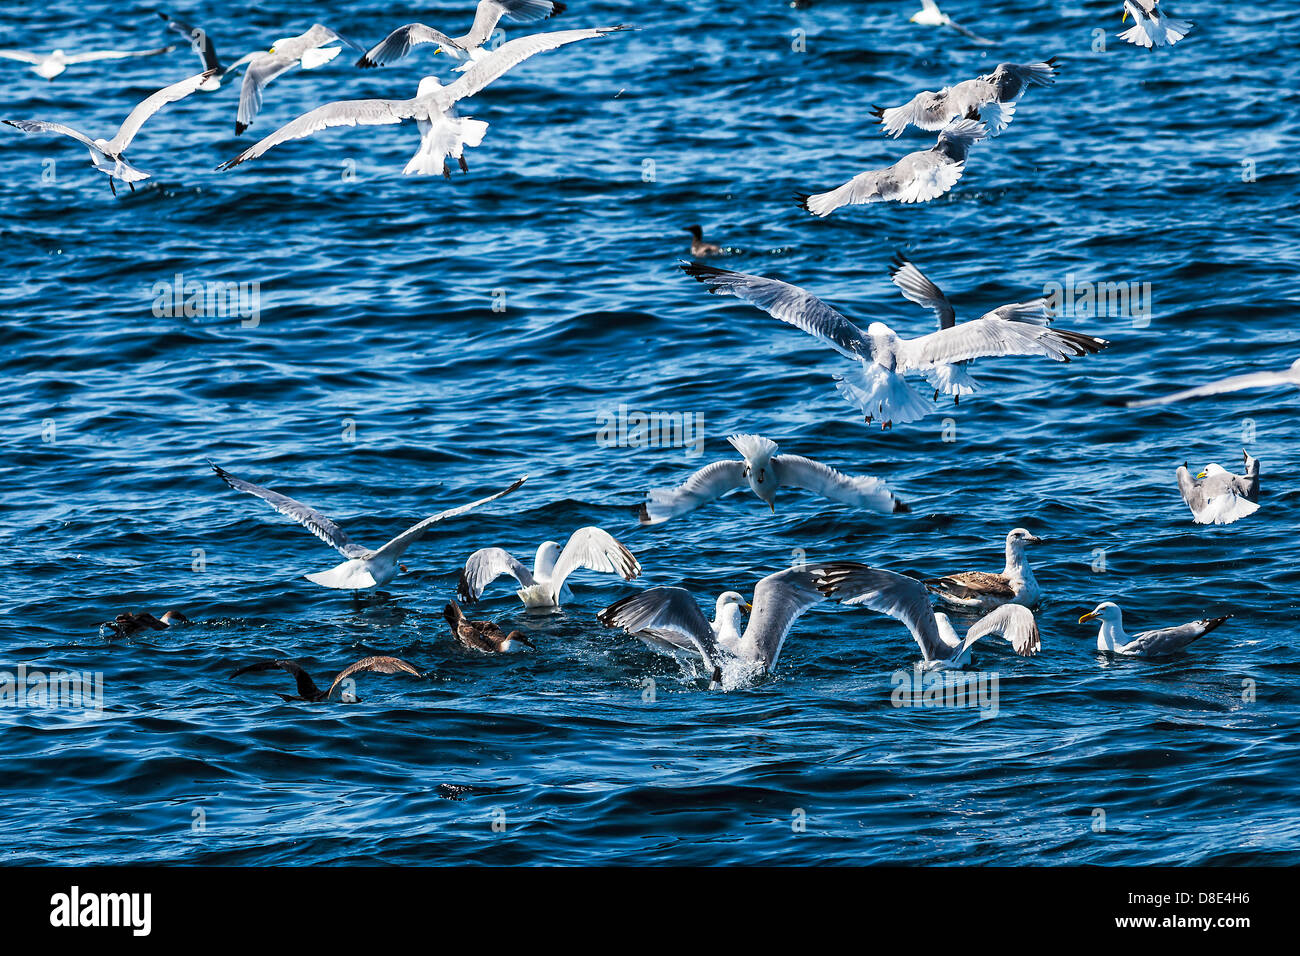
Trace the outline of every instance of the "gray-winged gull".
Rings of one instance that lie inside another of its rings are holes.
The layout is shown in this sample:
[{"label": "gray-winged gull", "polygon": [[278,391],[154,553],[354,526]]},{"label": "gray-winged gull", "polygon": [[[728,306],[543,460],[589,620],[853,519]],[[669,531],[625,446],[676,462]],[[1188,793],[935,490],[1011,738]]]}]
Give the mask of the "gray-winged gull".
[{"label": "gray-winged gull", "polygon": [[242,82],[235,126],[236,135],[242,134],[253,122],[261,108],[264,88],[272,80],[299,65],[304,70],[312,70],[321,67],[336,57],[342,48],[333,44],[342,42],[359,50],[359,46],[318,22],[302,35],[277,40],[267,52],[257,54],[248,60]]},{"label": "gray-winged gull", "polygon": [[1124,632],[1121,607],[1112,602],[1103,602],[1092,611],[1078,618],[1080,625],[1096,619],[1101,621],[1096,647],[1101,652],[1140,657],[1160,657],[1180,652],[1193,642],[1222,625],[1231,615],[1195,621],[1184,625],[1141,632],[1130,636]]},{"label": "gray-winged gull", "polygon": [[45,54],[16,49],[0,49],[0,58],[26,63],[38,75],[50,81],[64,72],[68,65],[102,61],[152,56],[167,53],[175,50],[174,44],[161,48],[139,51],[94,50],[68,54],[63,49],[55,49],[51,53]]},{"label": "gray-winged gull", "polygon": [[1281,372],[1263,371],[1233,376],[1203,385],[1197,386],[1155,398],[1128,402],[1128,407],[1145,407],[1167,404],[1188,399],[1234,392],[1244,390],[1288,386],[1300,388],[1300,359]]},{"label": "gray-winged gull", "polygon": [[1126,22],[1129,16],[1133,17],[1135,25],[1119,35],[1121,39],[1148,49],[1165,45],[1173,45],[1183,38],[1194,27],[1191,22],[1177,19],[1159,10],[1160,0],[1124,0],[1124,11],[1122,22]]},{"label": "gray-winged gull", "polygon": [[955,21],[948,15],[942,12],[935,0],[921,0],[922,9],[910,17],[908,21],[919,25],[936,26],[947,26],[979,44],[991,45],[993,41],[978,35]]},{"label": "gray-winged gull", "polygon": [[1245,474],[1235,475],[1213,462],[1193,478],[1186,464],[1177,469],[1176,475],[1182,498],[1191,510],[1197,524],[1229,524],[1258,511],[1260,461],[1243,450]]},{"label": "gray-winged gull", "polygon": [[642,568],[633,553],[600,527],[584,527],[573,532],[562,549],[556,541],[545,541],[537,549],[531,571],[506,550],[496,547],[480,549],[471,554],[461,573],[458,588],[459,597],[467,603],[476,603],[488,584],[502,575],[513,577],[519,584],[517,595],[527,608],[557,608],[569,595],[565,582],[571,573],[583,568],[603,573],[617,574],[625,580],[631,580],[640,574]]},{"label": "gray-winged gull", "polygon": [[456,69],[462,71],[491,52],[484,47],[491,39],[501,18],[516,22],[537,22],[563,13],[567,6],[557,0],[480,0],[477,6],[474,21],[466,34],[453,38],[422,23],[408,23],[391,32],[385,39],[362,55],[355,65],[364,68],[384,66],[408,55],[413,47],[422,44],[436,44],[435,53],[444,53],[461,63]]},{"label": "gray-winged gull", "polygon": [[[996,135],[1010,124],[1019,100],[1031,86],[1046,86],[1054,82],[1057,74],[1057,65],[1055,56],[1047,61],[1027,64],[1001,63],[993,72],[946,87],[937,92],[927,91],[919,93],[903,106],[889,108],[876,107],[873,112],[888,134],[896,138],[909,126],[928,131],[941,130],[952,121],[964,118],[981,118],[989,128],[991,135]],[[996,107],[996,117],[982,116],[989,106]]]}]

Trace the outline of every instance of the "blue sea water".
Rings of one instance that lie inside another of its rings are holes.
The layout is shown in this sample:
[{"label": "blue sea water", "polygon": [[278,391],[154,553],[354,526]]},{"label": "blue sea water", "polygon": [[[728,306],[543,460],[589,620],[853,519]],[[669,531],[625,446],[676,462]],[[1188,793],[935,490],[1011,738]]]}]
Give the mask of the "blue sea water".
[{"label": "blue sea water", "polygon": [[[1124,400],[1296,359],[1300,4],[1173,3],[1197,27],[1176,48],[1150,52],[1122,43],[1119,2],[946,3],[947,12],[997,45],[910,25],[911,2],[574,2],[546,30],[629,22],[641,29],[537,56],[464,105],[490,131],[450,182],[400,175],[418,140],[411,126],[329,130],[223,174],[213,167],[301,112],[332,99],[411,96],[421,75],[449,68],[429,47],[384,70],[355,70],[355,54],[274,80],[253,129],[233,137],[238,82],[168,107],[146,125],[128,155],[153,178],[115,197],[75,143],[1,127],[3,316],[0,463],[5,561],[0,667],[102,673],[103,711],[0,707],[0,847],[6,864],[619,863],[1228,864],[1300,862],[1295,752],[1300,742],[1295,393],[1256,392],[1138,411]],[[596,623],[595,611],[644,586],[685,585],[705,604],[798,560],[848,559],[919,574],[1001,566],[1001,539],[1020,524],[1046,539],[1032,554],[1044,590],[1040,657],[981,646],[977,666],[999,677],[998,709],[894,707],[894,682],[919,656],[903,625],[870,612],[822,604],[796,623],[775,674],[748,689],[713,693],[683,667]],[[866,426],[832,387],[843,360],[816,341],[736,300],[713,297],[677,270],[692,222],[736,251],[719,265],[794,280],[857,319],[923,335],[934,319],[897,295],[887,263],[901,249],[949,293],[964,319],[1065,283],[1149,283],[1151,315],[1068,315],[1057,324],[1113,340],[1106,352],[1067,365],[1035,360],[981,361],[979,394],[892,432]],[[923,206],[856,206],[816,221],[792,200],[929,145],[927,133],[884,138],[868,111],[992,68],[1057,55],[1057,85],[1029,91],[1008,130],[977,149],[952,193]],[[607,527],[641,558],[639,581],[580,572],[562,614],[529,615],[500,581],[475,612],[531,633],[538,652],[500,659],[470,654],[448,640],[441,611],[471,550],[496,543],[522,556],[586,523]],[[771,512],[741,494],[659,527],[639,529],[632,509],[644,493],[725,456],[732,431],[753,431],[848,472],[882,476],[913,510],[893,517],[851,512],[794,491]],[[405,557],[410,572],[362,600],[302,580],[339,560],[301,529],[212,475],[205,459],[318,506],[364,544],[378,545],[419,518],[531,476],[515,496],[436,529]],[[74,67],[50,83],[4,60],[3,118],[58,119],[106,136],[147,93],[194,72],[198,60],[183,48],[165,56]],[[321,21],[367,46],[412,19],[460,32],[470,5],[409,3],[201,4],[180,0],[173,11],[209,31],[227,60]],[[0,10],[0,47],[145,49],[172,40],[146,4],[55,1]],[[1077,617],[1105,598],[1121,602],[1132,629],[1230,612],[1235,618],[1177,659],[1106,661]],[[1173,481],[1179,463],[1236,465],[1244,445],[1264,462],[1260,512],[1227,528],[1194,526]],[[288,675],[228,675],[259,657],[295,656],[321,681],[359,655],[399,653],[431,674],[361,679],[359,704],[284,704]],[[703,448],[607,447],[597,430],[618,409],[691,415]],[[256,315],[169,315],[157,301],[174,282],[256,288]],[[174,608],[193,626],[111,641],[98,628],[120,611]]]}]

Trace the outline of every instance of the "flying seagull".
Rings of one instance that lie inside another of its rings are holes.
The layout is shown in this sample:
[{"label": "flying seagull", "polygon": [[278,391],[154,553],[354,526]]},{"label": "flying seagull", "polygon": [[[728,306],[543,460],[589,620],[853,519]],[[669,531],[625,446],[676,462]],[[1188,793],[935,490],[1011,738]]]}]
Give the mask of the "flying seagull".
[{"label": "flying seagull", "polygon": [[344,43],[357,49],[362,48],[318,22],[302,35],[277,40],[268,52],[256,54],[248,60],[242,83],[235,127],[236,135],[242,134],[253,122],[261,107],[264,87],[272,80],[299,65],[305,70],[313,70],[329,62],[339,54],[342,48],[331,44]]},{"label": "flying seagull", "polygon": [[962,176],[969,148],[987,136],[987,128],[975,119],[960,119],[943,128],[933,148],[908,154],[892,166],[862,173],[843,185],[827,192],[812,195],[796,194],[800,207],[822,218],[844,205],[895,201],[903,203],[927,202],[947,193]]},{"label": "flying seagull", "polygon": [[1100,652],[1139,657],[1162,657],[1180,652],[1193,642],[1222,625],[1231,615],[1201,620],[1178,626],[1146,631],[1130,636],[1123,629],[1121,608],[1113,602],[1103,602],[1093,611],[1080,617],[1079,624],[1099,619],[1101,623],[1096,647]]},{"label": "flying seagull", "polygon": [[1188,399],[1258,388],[1271,388],[1283,385],[1300,388],[1300,359],[1285,370],[1280,372],[1261,371],[1230,377],[1218,381],[1172,393],[1158,398],[1127,402],[1129,407],[1144,407],[1167,404]]},{"label": "flying seagull", "polygon": [[122,155],[147,120],[165,105],[182,99],[199,89],[210,77],[209,73],[195,75],[152,94],[133,109],[111,140],[94,139],[66,125],[38,120],[4,120],[5,123],[27,133],[53,133],[71,137],[87,147],[94,167],[109,176],[111,190],[116,196],[115,179],[125,181],[134,192],[134,182],[148,179],[151,175],[130,165]]},{"label": "flying seagull", "polygon": [[1260,461],[1243,450],[1245,475],[1234,475],[1216,463],[1211,463],[1193,478],[1186,464],[1178,468],[1176,473],[1181,495],[1193,514],[1197,524],[1229,524],[1258,511]]},{"label": "flying seagull", "polygon": [[1007,535],[1005,544],[1006,564],[1002,573],[980,572],[963,572],[926,580],[923,584],[944,604],[957,609],[985,612],[1009,603],[1032,607],[1038,604],[1042,593],[1025,555],[1025,546],[1040,543],[1042,539],[1021,528],[1016,528]]},{"label": "flying seagull", "polygon": [[937,92],[927,91],[919,93],[903,106],[888,108],[875,107],[873,113],[881,122],[886,132],[896,138],[909,126],[928,131],[941,130],[951,122],[962,118],[977,119],[988,106],[997,106],[997,117],[984,120],[992,135],[997,135],[1010,124],[1019,100],[1031,86],[1046,86],[1054,82],[1057,75],[1056,57],[1046,61],[1028,64],[1002,63],[991,73],[960,82]]},{"label": "flying seagull", "polygon": [[854,562],[833,562],[820,567],[823,578],[819,587],[823,594],[844,604],[869,607],[904,623],[921,649],[926,670],[959,668],[969,663],[969,649],[984,636],[1002,636],[1020,656],[1035,656],[1041,647],[1041,638],[1032,612],[1022,606],[1008,605],[994,610],[969,628],[964,639],[958,637],[947,615],[933,610],[926,585],[908,576]]},{"label": "flying seagull", "polygon": [[266,501],[277,511],[299,523],[348,559],[331,570],[305,575],[306,579],[328,588],[358,590],[386,584],[406,568],[398,562],[400,557],[411,545],[423,538],[431,526],[443,520],[461,515],[513,492],[527,480],[527,474],[502,491],[473,502],[438,513],[419,522],[378,549],[372,550],[353,543],[344,531],[329,518],[294,499],[235,477],[214,463],[209,462],[215,473],[234,490],[249,493]]},{"label": "flying seagull", "polygon": [[698,258],[723,255],[726,251],[716,243],[705,241],[701,227],[697,224],[686,227],[684,231],[692,235],[690,250],[692,256]]},{"label": "flying seagull", "polygon": [[[640,637],[658,649],[675,649],[698,654],[712,673],[714,682],[730,687],[757,673],[767,673],[775,668],[786,636],[797,618],[824,598],[817,586],[819,572],[801,569],[788,569],[765,577],[756,584],[751,606],[737,592],[728,592],[717,599],[717,621],[706,620],[689,591],[679,587],[656,587],[624,599],[597,613],[598,620],[607,627],[619,628]],[[749,621],[742,634],[738,627],[739,610],[751,607]]]},{"label": "flying seagull", "polygon": [[934,26],[946,26],[978,43],[986,45],[992,45],[992,41],[978,35],[952,20],[950,16],[941,12],[936,0],[921,0],[922,9],[910,18],[910,22],[921,25]]},{"label": "flying seagull", "polygon": [[[233,679],[247,673],[278,669],[290,674],[295,678],[297,694],[291,695],[277,693],[284,701],[327,702],[338,685],[357,673],[369,672],[389,675],[402,672],[421,677],[420,672],[411,664],[399,658],[390,656],[369,656],[360,659],[347,667],[335,677],[328,690],[321,691],[297,660],[289,659],[273,659],[260,661],[244,666],[229,676]],[[343,702],[360,702],[359,698],[345,690]]]},{"label": "flying seagull", "polygon": [[186,22],[175,18],[162,11],[155,11],[169,29],[185,37],[190,42],[191,48],[198,56],[203,65],[204,71],[214,74],[199,88],[204,91],[214,91],[218,89],[225,78],[244,66],[259,54],[255,52],[247,54],[228,66],[222,65],[212,38],[206,31],[192,26]]},{"label": "flying seagull", "polygon": [[[900,253],[893,260],[890,275],[906,299],[934,312],[938,320],[940,329],[952,328],[956,323],[955,310],[945,294],[918,269],[913,263]],[[940,392],[953,395],[955,405],[962,395],[971,393],[979,386],[967,371],[968,363],[943,363],[925,371],[925,376],[935,390],[936,401]],[[981,317],[1034,323],[1041,325],[1049,324],[1054,313],[1048,299],[1040,298],[1026,302],[1007,304],[986,313]]]},{"label": "flying seagull", "polygon": [[477,602],[486,586],[498,577],[508,575],[519,583],[518,596],[527,608],[558,608],[562,600],[569,597],[565,581],[574,570],[584,568],[599,572],[617,574],[625,580],[631,580],[641,573],[641,566],[633,554],[606,531],[597,527],[585,527],[574,531],[563,548],[555,541],[544,541],[537,549],[531,572],[506,550],[495,547],[481,549],[471,554],[460,576],[458,591],[461,600],[471,604]]},{"label": "flying seagull", "polygon": [[1121,39],[1148,49],[1165,45],[1173,45],[1183,38],[1192,28],[1192,22],[1177,19],[1160,11],[1160,0],[1124,0],[1124,11],[1122,22],[1126,22],[1129,16],[1133,17],[1135,25],[1119,35]]},{"label": "flying seagull", "polygon": [[684,272],[706,285],[712,293],[733,295],[822,340],[856,364],[853,371],[837,377],[839,390],[846,400],[858,407],[868,423],[878,418],[883,427],[920,420],[934,409],[931,402],[912,388],[903,377],[905,372],[925,372],[937,365],[952,364],[977,358],[1014,355],[1041,356],[1060,361],[1097,352],[1111,344],[1107,341],[1071,331],[987,316],[913,339],[903,339],[881,322],[872,322],[865,332],[824,302],[799,287],[771,278],[728,271],[697,263],[681,265]]},{"label": "flying seagull", "polygon": [[408,55],[413,47],[422,44],[437,44],[434,53],[444,52],[461,63],[456,70],[462,71],[491,52],[484,47],[491,39],[501,18],[514,22],[537,22],[563,13],[567,5],[556,0],[479,0],[474,21],[467,34],[454,39],[422,23],[410,23],[396,29],[359,59],[355,65],[364,68],[384,66]]},{"label": "flying seagull", "polygon": [[486,653],[512,653],[521,652],[525,649],[536,649],[535,644],[518,630],[513,630],[507,634],[494,622],[469,620],[455,601],[449,601],[444,610],[444,616],[450,626],[453,638],[464,647]]},{"label": "flying seagull", "polygon": [[537,34],[510,41],[476,62],[453,83],[445,87],[434,77],[426,77],[420,81],[416,97],[408,100],[371,99],[333,102],[304,114],[218,167],[223,171],[260,156],[280,143],[309,136],[325,128],[343,126],[396,124],[415,118],[421,135],[420,148],[403,170],[404,174],[450,176],[447,157],[456,158],[462,170],[467,172],[468,167],[463,157],[463,147],[480,145],[488,123],[458,116],[454,108],[457,101],[473,96],[514,66],[538,53],[571,43],[627,29],[621,26]]},{"label": "flying seagull", "polygon": [[46,79],[51,80],[65,71],[68,65],[109,60],[114,60],[159,55],[175,50],[174,44],[165,47],[142,51],[127,51],[97,50],[68,54],[61,49],[57,49],[48,54],[44,54],[15,49],[0,49],[0,58],[22,62],[28,64],[33,72]]},{"label": "flying seagull", "polygon": [[883,513],[908,512],[909,508],[892,494],[880,478],[845,475],[819,462],[796,455],[776,455],[778,444],[760,435],[736,434],[726,439],[743,459],[715,461],[696,471],[681,485],[671,488],[652,489],[639,509],[640,522],[645,525],[658,524],[691,511],[737,488],[747,487],[774,512],[777,491],[783,487],[801,488],[827,499],[855,508]]}]

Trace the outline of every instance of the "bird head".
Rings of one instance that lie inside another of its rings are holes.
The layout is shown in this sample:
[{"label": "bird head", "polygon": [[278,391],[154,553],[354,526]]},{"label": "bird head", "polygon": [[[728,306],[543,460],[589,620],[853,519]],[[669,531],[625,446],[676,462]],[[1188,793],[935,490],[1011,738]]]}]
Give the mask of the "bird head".
[{"label": "bird head", "polygon": [[506,638],[507,642],[514,641],[519,643],[531,649],[536,650],[536,645],[520,631],[514,630],[509,633]]},{"label": "bird head", "polygon": [[1008,534],[1006,541],[1008,547],[1023,548],[1025,545],[1032,544],[1042,543],[1042,539],[1032,534],[1027,530],[1023,528],[1017,528]]},{"label": "bird head", "polygon": [[757,435],[738,434],[729,437],[728,442],[741,454],[745,461],[744,475],[752,491],[775,511],[775,499],[779,485],[773,470],[771,460],[778,447],[776,443],[768,439]]},{"label": "bird head", "polygon": [[421,79],[417,89],[417,98],[429,96],[441,89],[442,85],[437,77],[427,76]]},{"label": "bird head", "polygon": [[697,240],[702,240],[702,228],[698,224],[685,227],[684,231],[689,233]]},{"label": "bird head", "polygon": [[1118,605],[1112,602],[1103,602],[1092,611],[1080,617],[1078,623],[1083,624],[1098,619],[1105,623],[1120,627],[1122,620],[1122,612]]}]

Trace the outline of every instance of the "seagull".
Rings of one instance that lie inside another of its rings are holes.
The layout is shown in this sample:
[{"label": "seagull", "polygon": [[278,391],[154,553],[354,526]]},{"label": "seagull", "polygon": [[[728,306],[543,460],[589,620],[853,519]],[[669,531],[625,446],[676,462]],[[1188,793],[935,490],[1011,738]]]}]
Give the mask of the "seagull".
[{"label": "seagull", "polygon": [[827,192],[812,195],[796,194],[800,206],[816,216],[824,217],[844,205],[895,201],[903,203],[927,202],[947,193],[961,177],[970,147],[985,138],[988,128],[974,119],[960,119],[943,128],[934,147],[908,154],[890,167],[864,172],[843,185]]},{"label": "seagull", "polygon": [[1134,17],[1135,25],[1117,36],[1138,46],[1150,49],[1168,44],[1173,45],[1183,38],[1194,27],[1191,22],[1176,19],[1159,11],[1160,0],[1124,0],[1124,14],[1121,22],[1126,22],[1129,16]]},{"label": "seagull", "polygon": [[992,135],[997,135],[1010,124],[1019,100],[1031,86],[1045,86],[1053,83],[1057,75],[1057,63],[1054,57],[1046,61],[1028,64],[1000,63],[993,72],[943,88],[938,92],[926,91],[919,93],[903,106],[891,108],[874,107],[873,115],[882,122],[885,132],[896,138],[909,126],[928,131],[941,130],[951,122],[962,118],[977,119],[985,106],[996,105],[999,111],[991,122],[985,121]]},{"label": "seagull", "polygon": [[865,332],[824,302],[799,287],[766,277],[728,271],[701,264],[682,264],[682,271],[708,286],[710,293],[733,295],[822,340],[856,364],[853,371],[837,377],[840,394],[861,410],[868,424],[878,417],[884,428],[921,419],[933,410],[932,403],[910,386],[902,375],[910,371],[925,372],[937,365],[951,364],[977,358],[1012,355],[1041,356],[1060,361],[1097,352],[1111,343],[1079,333],[987,316],[913,339],[903,339],[881,322],[872,322]]},{"label": "seagull", "polygon": [[3,120],[6,124],[28,133],[55,133],[73,138],[87,147],[94,167],[109,176],[111,191],[116,195],[114,179],[123,180],[134,192],[134,182],[148,179],[151,175],[130,165],[122,155],[147,120],[167,104],[183,99],[201,87],[209,78],[209,73],[195,75],[152,94],[133,109],[111,140],[93,139],[79,131],[62,124],[36,120]]},{"label": "seagull", "polygon": [[1176,469],[1177,480],[1183,499],[1193,513],[1197,524],[1229,524],[1258,511],[1260,462],[1243,449],[1245,475],[1232,474],[1216,463],[1211,463],[1193,479],[1186,464]]},{"label": "seagull", "polygon": [[519,63],[538,53],[571,43],[626,29],[620,26],[537,34],[510,41],[477,62],[453,83],[444,88],[435,76],[422,78],[415,98],[407,100],[358,100],[333,102],[304,114],[218,167],[223,171],[260,156],[279,143],[309,136],[325,128],[341,126],[397,124],[415,118],[421,134],[420,148],[403,170],[404,174],[451,176],[446,157],[456,158],[463,172],[468,169],[462,153],[463,147],[480,145],[488,123],[457,116],[454,107],[458,101],[474,95]]},{"label": "seagull", "polygon": [[1099,618],[1101,622],[1097,642],[1098,651],[1126,656],[1147,657],[1162,657],[1180,652],[1193,642],[1222,625],[1232,615],[1200,620],[1179,626],[1141,632],[1130,636],[1123,629],[1121,608],[1113,602],[1103,602],[1093,611],[1078,618],[1080,625]]},{"label": "seagull", "polygon": [[947,26],[976,42],[987,45],[992,45],[992,41],[978,35],[961,25],[955,22],[946,14],[942,13],[935,0],[921,0],[922,9],[910,18],[910,22],[921,25],[936,26]]},{"label": "seagull", "polygon": [[190,42],[192,50],[197,54],[203,65],[204,71],[214,74],[199,89],[203,91],[214,91],[218,89],[225,78],[244,66],[259,54],[255,52],[247,54],[228,66],[222,65],[211,37],[206,31],[192,26],[161,11],[155,11],[163,20],[168,28],[187,38]]},{"label": "seagull", "polygon": [[[713,673],[713,682],[733,687],[742,679],[774,670],[788,631],[801,614],[824,599],[817,587],[818,572],[792,568],[763,577],[755,587],[751,606],[736,592],[727,592],[718,598],[715,622],[706,619],[688,590],[678,587],[656,587],[624,599],[599,612],[597,618],[604,626],[622,629],[643,639],[658,649],[694,650]],[[750,620],[742,634],[738,626],[739,610],[751,609]]]},{"label": "seagull", "polygon": [[270,81],[299,65],[305,70],[316,69],[331,61],[341,52],[341,47],[329,45],[339,41],[360,50],[358,45],[342,37],[324,25],[317,23],[302,35],[277,40],[267,52],[254,55],[248,60],[242,83],[235,127],[236,135],[242,134],[253,122],[261,107],[263,90]]},{"label": "seagull", "polygon": [[1279,372],[1256,372],[1235,376],[1152,399],[1128,402],[1128,407],[1144,407],[1167,404],[1187,399],[1259,388],[1271,388],[1284,385],[1300,388],[1300,360],[1296,360],[1287,370]]},{"label": "seagull", "polygon": [[124,612],[117,615],[114,621],[107,624],[103,627],[112,631],[117,638],[128,638],[146,629],[153,630],[165,630],[172,626],[191,623],[183,613],[170,608],[159,618],[148,612]]},{"label": "seagull", "polygon": [[[895,256],[890,273],[893,281],[907,299],[934,312],[939,322],[940,329],[952,328],[956,323],[955,310],[945,294],[910,261],[900,253]],[[943,363],[925,371],[925,376],[934,388],[936,401],[940,392],[951,394],[958,405],[961,395],[972,393],[978,386],[967,370],[968,363]],[[1049,324],[1053,313],[1049,299],[1039,298],[1032,301],[1003,305],[981,317],[1032,323],[1042,325]]]},{"label": "seagull", "polygon": [[438,44],[433,53],[444,52],[461,63],[455,68],[462,72],[491,52],[484,47],[491,39],[502,17],[513,22],[538,22],[563,13],[567,6],[557,0],[479,0],[473,25],[465,35],[454,38],[421,23],[409,23],[393,31],[382,41],[364,54],[356,63],[357,67],[368,68],[384,66],[406,56],[414,46],[422,44]]},{"label": "seagull", "polygon": [[705,241],[702,234],[702,228],[698,225],[690,225],[683,230],[693,235],[690,250],[692,256],[697,258],[724,255],[723,247],[715,243]]},{"label": "seagull", "polygon": [[893,496],[882,480],[874,477],[845,475],[819,462],[796,455],[777,455],[777,443],[759,435],[735,434],[726,439],[744,460],[723,460],[710,463],[694,473],[681,485],[671,488],[652,489],[639,509],[640,522],[644,525],[658,524],[691,511],[734,489],[747,487],[775,512],[775,498],[780,487],[798,487],[850,507],[888,514],[910,511],[906,505]]},{"label": "seagull", "polygon": [[483,621],[472,621],[466,618],[456,601],[449,601],[444,610],[444,616],[450,626],[453,638],[467,648],[485,653],[512,653],[521,652],[526,648],[536,650],[535,644],[518,630],[513,630],[508,634],[493,622]]},{"label": "seagull", "polygon": [[555,541],[544,541],[537,549],[531,573],[507,551],[496,547],[480,549],[471,554],[460,576],[458,591],[461,600],[471,604],[477,602],[486,586],[502,574],[516,578],[520,586],[517,594],[527,608],[559,609],[561,601],[569,596],[564,580],[579,567],[605,573],[616,573],[627,581],[641,574],[641,566],[633,554],[606,531],[597,527],[585,527],[574,531],[563,548]]},{"label": "seagull", "polygon": [[1032,611],[1017,605],[1005,605],[994,610],[969,628],[964,639],[958,637],[947,615],[933,610],[926,585],[908,576],[854,562],[834,562],[820,567],[823,580],[819,586],[823,594],[848,605],[861,605],[888,615],[905,624],[922,650],[925,670],[955,669],[969,664],[971,647],[985,636],[994,635],[1004,638],[1020,656],[1036,656],[1041,647],[1041,638]]},{"label": "seagull", "polygon": [[978,572],[963,572],[926,580],[925,585],[945,605],[964,610],[985,612],[1009,603],[1032,607],[1039,603],[1042,592],[1025,555],[1025,546],[1041,543],[1042,539],[1021,528],[1016,528],[1006,536],[1006,564],[1002,573]]},{"label": "seagull", "polygon": [[65,71],[68,65],[73,64],[159,55],[175,50],[174,44],[165,47],[142,51],[125,51],[99,50],[68,54],[61,49],[57,49],[48,54],[43,54],[14,49],[0,49],[0,57],[29,64],[33,72],[47,80],[51,80]]},{"label": "seagull", "polygon": [[306,579],[327,588],[358,590],[386,584],[407,568],[399,563],[400,557],[410,546],[424,537],[430,527],[439,522],[468,512],[513,492],[527,480],[526,474],[504,490],[477,501],[438,513],[419,522],[377,550],[368,549],[356,544],[329,518],[289,497],[234,477],[216,464],[209,462],[215,473],[234,490],[248,493],[267,501],[275,510],[299,523],[348,559],[331,570],[304,575]]},{"label": "seagull", "polygon": [[[414,666],[400,658],[388,656],[369,656],[360,659],[347,667],[335,677],[328,690],[323,691],[318,688],[311,677],[295,659],[272,659],[255,662],[239,669],[229,676],[233,679],[247,673],[277,669],[282,670],[294,676],[298,693],[294,695],[276,694],[286,701],[327,702],[338,685],[356,673],[369,672],[391,675],[400,672],[408,673],[418,677],[422,676]],[[342,699],[345,703],[359,702],[360,698],[345,690]]]}]

